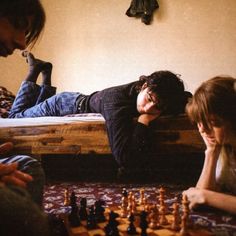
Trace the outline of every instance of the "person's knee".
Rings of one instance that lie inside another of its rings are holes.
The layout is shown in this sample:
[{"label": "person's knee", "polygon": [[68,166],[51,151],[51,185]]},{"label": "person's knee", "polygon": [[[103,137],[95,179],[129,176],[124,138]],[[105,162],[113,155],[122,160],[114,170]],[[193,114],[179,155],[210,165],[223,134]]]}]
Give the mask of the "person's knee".
[{"label": "person's knee", "polygon": [[32,176],[33,180],[32,181],[27,183],[27,189],[32,198],[37,204],[41,206],[42,204],[43,197],[43,193],[45,182],[45,174],[40,162],[35,159],[32,157],[24,155],[19,155],[15,156],[12,156],[6,159],[5,164],[10,163],[17,162],[18,164],[18,168],[19,170]]},{"label": "person's knee", "polygon": [[30,236],[34,235],[35,236],[39,236],[43,235],[45,236],[49,235],[48,222],[46,216],[40,209],[31,199],[28,194],[24,189],[14,186],[9,187],[1,186],[0,189],[1,202],[0,203],[0,220],[1,224],[0,231],[0,235],[5,235],[12,236],[19,235]]},{"label": "person's knee", "polygon": [[35,161],[31,163],[25,172],[29,174],[33,177],[33,181],[28,183],[27,189],[29,192],[33,200],[40,206],[42,206],[43,196],[44,187],[45,183],[45,174],[40,162],[36,161]]}]

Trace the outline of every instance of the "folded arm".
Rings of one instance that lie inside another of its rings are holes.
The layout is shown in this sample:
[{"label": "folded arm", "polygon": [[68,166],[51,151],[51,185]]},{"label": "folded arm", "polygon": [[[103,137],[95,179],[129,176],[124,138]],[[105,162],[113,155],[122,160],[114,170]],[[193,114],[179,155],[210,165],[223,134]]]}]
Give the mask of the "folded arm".
[{"label": "folded arm", "polygon": [[[20,186],[25,188],[28,182],[32,181],[33,180],[31,176],[18,170],[17,171],[18,165],[15,161],[14,163],[6,164],[0,163],[0,183],[4,185],[7,184],[11,184]],[[0,147],[0,154],[2,155],[6,153],[12,149],[13,145],[12,143],[8,142],[7,143],[1,144]]]}]

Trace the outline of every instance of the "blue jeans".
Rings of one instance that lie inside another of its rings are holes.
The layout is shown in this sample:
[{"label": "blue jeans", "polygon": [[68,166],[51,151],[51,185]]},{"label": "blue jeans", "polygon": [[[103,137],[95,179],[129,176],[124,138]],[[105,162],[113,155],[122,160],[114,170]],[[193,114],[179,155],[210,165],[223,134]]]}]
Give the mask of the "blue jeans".
[{"label": "blue jeans", "polygon": [[10,111],[9,118],[37,117],[46,116],[63,116],[71,114],[75,114],[78,113],[77,103],[82,93],[74,92],[63,92],[55,95],[56,91],[55,87],[48,86],[46,85],[40,86],[32,82],[28,81],[24,81],[21,86],[14,102]]},{"label": "blue jeans", "polygon": [[28,156],[22,155],[15,155],[17,156],[12,156],[0,159],[0,163],[5,164],[16,162],[18,163],[18,170],[31,175],[33,177],[33,181],[29,182],[27,188],[28,191],[32,198],[37,204],[41,206],[42,204],[43,199],[43,195],[45,180],[45,175],[40,163],[35,159]]}]

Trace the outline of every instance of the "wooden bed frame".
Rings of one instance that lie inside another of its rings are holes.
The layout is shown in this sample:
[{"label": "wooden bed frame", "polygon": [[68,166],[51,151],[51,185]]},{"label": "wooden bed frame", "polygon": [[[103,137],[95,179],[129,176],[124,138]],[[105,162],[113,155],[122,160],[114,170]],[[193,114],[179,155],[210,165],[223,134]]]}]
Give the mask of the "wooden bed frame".
[{"label": "wooden bed frame", "polygon": [[[109,144],[104,120],[102,116],[97,114],[81,114],[80,116],[74,117],[46,117],[34,118],[12,119],[0,119],[0,143],[11,141],[14,145],[14,153],[37,155],[52,154],[110,154],[111,150]],[[195,153],[202,153],[204,150],[204,144],[195,126],[191,124],[187,117],[184,114],[177,117],[161,117],[152,123],[152,128],[155,134],[154,136],[156,145],[155,150],[156,154]]]}]

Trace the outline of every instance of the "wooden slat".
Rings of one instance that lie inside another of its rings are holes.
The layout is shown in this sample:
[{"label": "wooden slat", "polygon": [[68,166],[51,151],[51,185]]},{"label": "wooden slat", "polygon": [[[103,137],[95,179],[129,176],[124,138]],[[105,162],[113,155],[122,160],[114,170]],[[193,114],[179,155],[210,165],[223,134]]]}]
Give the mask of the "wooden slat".
[{"label": "wooden slat", "polygon": [[[18,153],[27,154],[86,154],[90,153],[101,154],[110,154],[111,152],[109,145],[106,129],[104,121],[94,121],[92,122],[76,122],[63,124],[49,125],[42,125],[44,124],[26,126],[4,127],[0,127],[0,143],[10,141],[14,143],[14,152]],[[152,130],[154,130],[154,152],[159,154],[164,153],[177,153],[194,152],[196,153],[204,151],[204,144],[195,126],[192,125],[188,120],[186,116],[181,116],[176,118],[162,118],[152,123]]]}]

